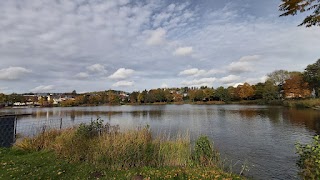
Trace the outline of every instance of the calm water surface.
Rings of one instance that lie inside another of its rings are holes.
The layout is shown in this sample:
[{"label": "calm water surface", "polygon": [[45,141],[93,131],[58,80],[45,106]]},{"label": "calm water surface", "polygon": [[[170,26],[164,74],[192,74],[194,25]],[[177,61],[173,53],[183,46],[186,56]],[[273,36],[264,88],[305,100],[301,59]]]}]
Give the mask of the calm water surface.
[{"label": "calm water surface", "polygon": [[40,131],[41,127],[45,124],[51,127],[60,127],[60,120],[62,117],[62,127],[67,127],[84,122],[90,122],[90,120],[99,117],[113,125],[118,124],[123,129],[131,129],[141,125],[149,125],[154,133],[166,133],[173,136],[179,133],[184,133],[188,132],[193,140],[200,135],[206,135],[213,139],[216,147],[229,164],[233,164],[233,172],[240,172],[242,163],[246,163],[250,170],[244,174],[255,179],[298,179],[297,174],[295,147],[295,142],[310,142],[313,135],[320,133],[320,111],[308,110],[289,109],[281,107],[257,106],[228,105],[151,105],[149,106],[110,106],[88,107],[54,108],[1,109],[0,113],[32,113],[32,116],[23,116],[18,118],[18,133],[25,135],[33,135]]}]

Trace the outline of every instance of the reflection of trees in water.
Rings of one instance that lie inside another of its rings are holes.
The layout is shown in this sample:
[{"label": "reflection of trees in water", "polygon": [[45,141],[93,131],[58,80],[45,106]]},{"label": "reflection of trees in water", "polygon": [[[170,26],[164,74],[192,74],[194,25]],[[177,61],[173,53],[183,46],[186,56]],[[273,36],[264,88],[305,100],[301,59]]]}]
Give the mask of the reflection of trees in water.
[{"label": "reflection of trees in water", "polygon": [[73,123],[75,121],[75,117],[76,117],[75,111],[71,111],[70,114],[70,118]]},{"label": "reflection of trees in water", "polygon": [[159,110],[160,111],[156,110],[158,111],[149,111],[149,115],[150,119],[155,120],[161,120],[162,119],[163,111]]},{"label": "reflection of trees in water", "polygon": [[241,117],[242,118],[249,119],[251,119],[249,120],[254,119],[259,115],[256,109],[242,109],[244,110],[240,109],[242,110],[238,110],[238,112]]},{"label": "reflection of trees in water", "polygon": [[152,111],[135,111],[129,112],[135,119],[138,118],[146,119],[149,118],[153,120],[161,120],[161,119],[163,115],[163,111],[161,110],[154,110]]},{"label": "reflection of trees in water", "polygon": [[316,131],[317,134],[320,134],[320,111],[313,110],[307,109],[301,110],[303,109],[287,109],[283,110],[283,117],[284,119],[289,121],[293,124],[301,126],[302,125],[303,125],[309,129]]},{"label": "reflection of trees in water", "polygon": [[80,118],[84,117],[89,116],[93,117],[94,116],[98,117],[103,116],[109,117],[113,115],[123,113],[121,112],[116,112],[98,111],[81,111],[72,110],[68,111],[63,111],[55,112],[55,113],[51,111],[38,111],[32,114],[31,117],[37,119],[43,119],[49,116],[51,118],[70,117],[70,118],[73,122],[76,118]]},{"label": "reflection of trees in water", "polygon": [[237,114],[243,119],[251,120],[262,119],[269,119],[271,122],[276,123],[280,121],[281,119],[281,109],[279,108],[267,108],[265,109],[242,109],[231,112],[228,111],[228,113],[232,113]]},{"label": "reflection of trees in water", "polygon": [[271,107],[272,108],[263,109],[258,111],[259,115],[263,118],[268,118],[272,123],[276,123],[280,122],[281,118],[281,115],[282,109],[278,108],[275,108]]}]

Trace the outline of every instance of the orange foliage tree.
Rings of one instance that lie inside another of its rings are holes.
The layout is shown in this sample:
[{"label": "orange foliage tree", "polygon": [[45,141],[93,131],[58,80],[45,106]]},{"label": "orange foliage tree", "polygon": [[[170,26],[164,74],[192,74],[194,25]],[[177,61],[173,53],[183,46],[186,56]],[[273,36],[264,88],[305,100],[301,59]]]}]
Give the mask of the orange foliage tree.
[{"label": "orange foliage tree", "polygon": [[302,74],[294,74],[288,79],[286,81],[283,87],[284,92],[284,96],[287,98],[304,98],[309,97],[311,96],[311,92],[310,87],[308,83],[304,81],[303,76]]},{"label": "orange foliage tree", "polygon": [[246,83],[245,83],[242,85],[237,86],[236,91],[236,95],[241,99],[248,99],[248,98],[253,96],[254,94],[254,90],[250,84]]}]

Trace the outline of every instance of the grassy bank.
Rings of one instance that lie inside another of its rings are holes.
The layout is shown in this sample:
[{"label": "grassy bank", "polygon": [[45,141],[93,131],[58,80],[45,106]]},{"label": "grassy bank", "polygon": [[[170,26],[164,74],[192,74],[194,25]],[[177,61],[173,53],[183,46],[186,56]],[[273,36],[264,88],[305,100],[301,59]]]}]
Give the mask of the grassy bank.
[{"label": "grassy bank", "polygon": [[93,178],[112,179],[131,179],[134,177],[148,179],[242,179],[240,177],[224,172],[220,169],[221,165],[219,154],[214,148],[213,143],[206,137],[202,136],[196,141],[194,146],[191,145],[188,136],[178,136],[174,139],[170,139],[166,137],[153,137],[148,127],[138,128],[135,130],[121,132],[117,126],[104,125],[101,120],[97,120],[88,125],[83,124],[78,127],[60,131],[54,130],[43,132],[39,135],[33,138],[28,138],[18,142],[12,149],[1,149],[0,159],[0,179],[6,178],[10,179],[15,178],[35,179],[35,177],[43,179],[89,179]]},{"label": "grassy bank", "polygon": [[306,99],[304,100],[285,100],[283,103],[283,105],[287,107],[302,108],[315,108],[319,107],[320,110],[320,99]]},{"label": "grassy bank", "polygon": [[162,167],[158,168],[150,167],[132,168],[128,169],[110,170],[106,168],[93,166],[91,164],[82,162],[77,163],[73,162],[69,162],[56,156],[55,152],[43,151],[30,152],[14,149],[0,149],[0,179],[129,179],[142,177],[145,179],[240,179],[242,178],[223,172],[215,167]]},{"label": "grassy bank", "polygon": [[55,152],[43,151],[30,152],[14,149],[0,149],[0,179],[78,179],[138,179],[205,179],[242,179],[240,178],[223,172],[217,168],[211,167],[166,167],[158,168],[150,167],[132,168],[124,170],[111,170],[101,167],[92,166],[92,164],[81,162],[69,162],[56,156]]}]

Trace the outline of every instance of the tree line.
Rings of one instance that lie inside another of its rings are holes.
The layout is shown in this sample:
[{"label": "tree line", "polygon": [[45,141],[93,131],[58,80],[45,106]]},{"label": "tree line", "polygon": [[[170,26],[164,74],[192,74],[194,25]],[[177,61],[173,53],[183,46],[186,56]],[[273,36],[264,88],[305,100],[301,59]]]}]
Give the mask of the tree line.
[{"label": "tree line", "polygon": [[236,87],[231,86],[227,87],[223,87],[223,86],[216,88],[204,86],[200,87],[165,88],[161,88],[141,91],[135,91],[131,93],[127,93],[122,91],[109,90],[105,91],[77,94],[76,91],[67,94],[70,98],[65,99],[55,105],[52,97],[41,96],[41,98],[31,97],[26,94],[22,95],[14,93],[9,95],[0,94],[0,104],[19,102],[36,101],[39,106],[70,106],[93,105],[112,104],[110,105],[123,104],[134,104],[157,103],[174,103],[199,102],[217,101],[228,102],[246,100],[262,100],[265,102],[269,102],[275,100],[280,100],[290,98],[299,99],[312,97],[319,98],[320,82],[320,59],[314,63],[307,66],[303,72],[290,72],[286,70],[277,70],[267,75],[268,79],[264,82],[251,85],[248,83],[241,84]]}]

